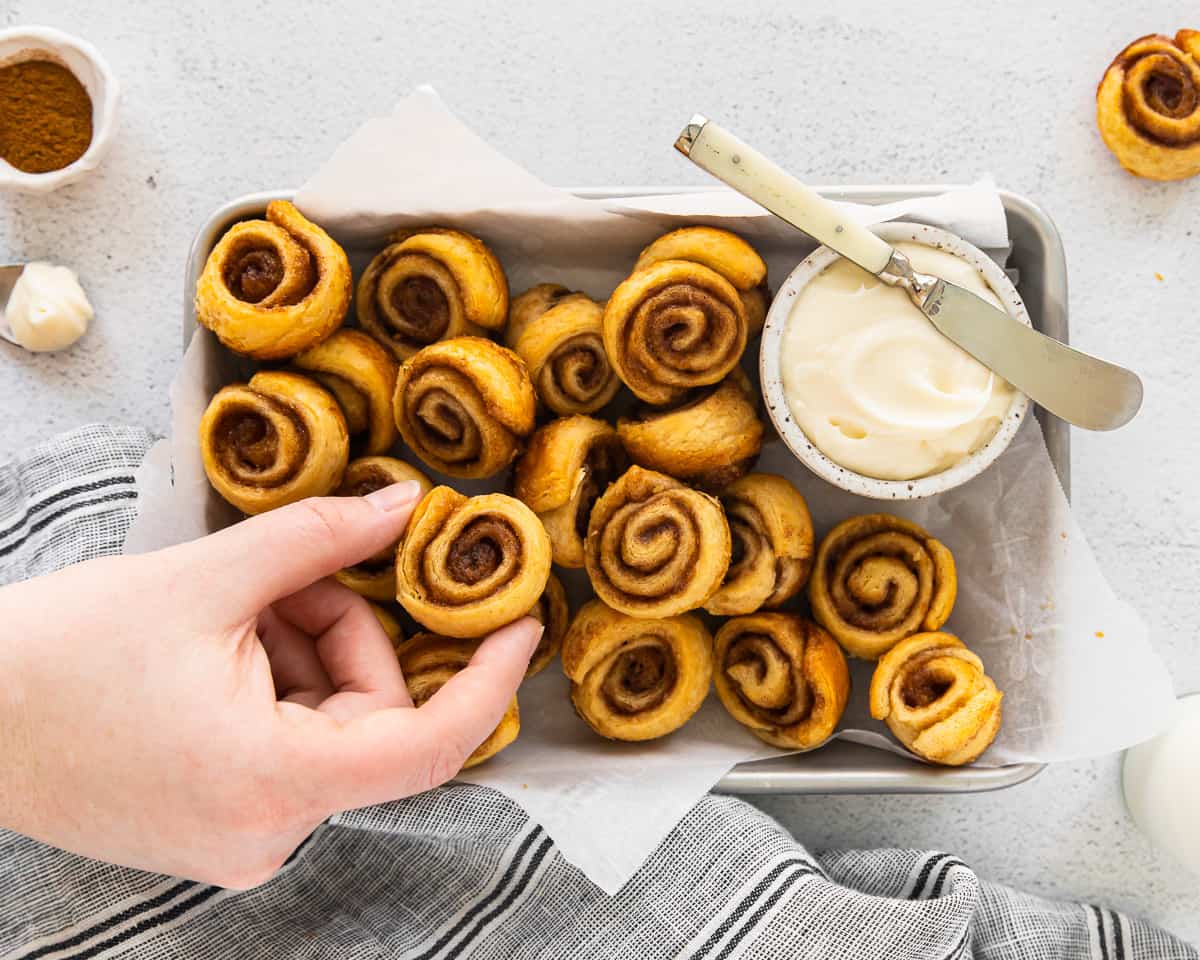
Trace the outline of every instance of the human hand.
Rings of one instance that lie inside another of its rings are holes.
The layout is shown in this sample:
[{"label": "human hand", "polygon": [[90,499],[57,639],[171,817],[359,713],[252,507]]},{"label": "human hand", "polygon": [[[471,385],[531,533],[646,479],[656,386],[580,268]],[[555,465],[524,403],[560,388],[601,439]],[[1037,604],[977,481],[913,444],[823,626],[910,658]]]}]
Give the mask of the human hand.
[{"label": "human hand", "polygon": [[541,625],[526,617],[483,641],[470,664],[417,710],[413,707],[390,642],[365,600],[325,576],[382,550],[400,535],[420,493],[415,483],[401,483],[361,498],[316,498],[261,515],[197,541],[146,555],[95,560],[0,590],[0,825],[90,857],[227,886],[250,887],[270,877],[302,840],[330,813],[414,794],[448,780],[500,720],[540,637]]}]

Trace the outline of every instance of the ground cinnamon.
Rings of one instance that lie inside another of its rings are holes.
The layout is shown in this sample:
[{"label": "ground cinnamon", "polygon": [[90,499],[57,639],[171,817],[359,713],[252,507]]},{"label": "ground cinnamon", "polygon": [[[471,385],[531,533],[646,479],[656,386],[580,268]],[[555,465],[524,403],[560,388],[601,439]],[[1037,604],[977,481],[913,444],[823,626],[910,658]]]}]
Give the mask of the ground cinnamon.
[{"label": "ground cinnamon", "polygon": [[47,60],[27,60],[0,68],[0,157],[19,170],[29,173],[42,173],[60,169],[75,161],[86,151],[92,140],[92,102],[85,88],[70,70],[58,63]]}]

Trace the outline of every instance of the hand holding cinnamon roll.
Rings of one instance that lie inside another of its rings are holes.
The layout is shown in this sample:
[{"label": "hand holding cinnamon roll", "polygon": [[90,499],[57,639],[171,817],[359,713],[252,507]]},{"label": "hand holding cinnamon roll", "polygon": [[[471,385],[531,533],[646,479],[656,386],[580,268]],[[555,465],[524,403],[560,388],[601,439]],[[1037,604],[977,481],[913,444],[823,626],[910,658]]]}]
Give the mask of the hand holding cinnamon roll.
[{"label": "hand holding cinnamon roll", "polygon": [[340,329],[319,344],[297,355],[292,362],[298,368],[314,378],[334,394],[343,412],[351,437],[363,435],[361,446],[363,453],[373,455],[385,453],[396,440],[396,430],[391,407],[398,369],[388,353],[372,338],[356,330]]},{"label": "hand holding cinnamon roll", "polygon": [[961,765],[975,761],[994,740],[1001,725],[1003,695],[985,671],[981,659],[965,647],[961,640],[945,632],[919,633],[900,642],[878,660],[870,685],[870,711],[873,718],[885,721],[893,734],[910,751],[931,762],[947,765]]},{"label": "hand holding cinnamon roll", "polygon": [[610,609],[597,599],[583,605],[568,629],[562,648],[563,669],[572,683],[570,696],[578,714],[601,736],[623,741],[643,741],[663,736],[681,727],[702,706],[712,679],[712,640],[701,621],[692,615],[640,620]]},{"label": "hand holding cinnamon roll", "polygon": [[344,251],[322,229],[304,218],[290,202],[278,200],[268,203],[265,220],[251,220],[234,224],[212,250],[197,285],[195,304],[197,322],[214,332],[224,345],[235,352],[263,360],[290,357],[322,341],[342,323],[351,299],[351,270]]}]

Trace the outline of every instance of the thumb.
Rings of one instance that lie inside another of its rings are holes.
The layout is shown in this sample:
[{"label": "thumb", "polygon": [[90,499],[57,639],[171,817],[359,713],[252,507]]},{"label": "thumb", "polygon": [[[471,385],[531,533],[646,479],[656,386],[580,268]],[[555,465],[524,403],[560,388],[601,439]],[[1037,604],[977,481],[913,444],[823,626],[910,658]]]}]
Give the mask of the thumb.
[{"label": "thumb", "polygon": [[250,518],[204,538],[163,551],[167,561],[176,565],[201,596],[221,598],[222,607],[240,619],[252,616],[271,603],[382,550],[400,537],[422,492],[416,481],[404,481],[359,497],[311,498]]}]

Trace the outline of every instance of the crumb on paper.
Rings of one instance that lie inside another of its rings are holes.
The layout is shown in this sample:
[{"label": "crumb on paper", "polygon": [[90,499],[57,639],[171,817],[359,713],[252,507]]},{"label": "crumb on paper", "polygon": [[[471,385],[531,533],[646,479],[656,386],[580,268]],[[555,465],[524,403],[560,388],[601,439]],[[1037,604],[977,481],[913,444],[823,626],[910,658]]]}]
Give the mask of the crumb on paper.
[{"label": "crumb on paper", "polygon": [[1095,632],[1095,637],[1102,640],[1105,636],[1104,632],[1099,630]]},{"label": "crumb on paper", "polygon": [[1060,534],[1061,539],[1065,541],[1066,540],[1068,539],[1068,535],[1066,531],[1062,531]]},{"label": "crumb on paper", "polygon": [[1027,642],[1033,639],[1033,633],[1027,631],[1024,635],[1024,638]]},{"label": "crumb on paper", "polygon": [[1164,276],[1156,271],[1154,275],[1157,281],[1162,282],[1164,281]]},{"label": "crumb on paper", "polygon": [[528,790],[528,784],[526,783],[522,783],[522,789]]}]

